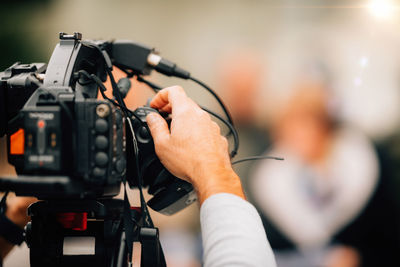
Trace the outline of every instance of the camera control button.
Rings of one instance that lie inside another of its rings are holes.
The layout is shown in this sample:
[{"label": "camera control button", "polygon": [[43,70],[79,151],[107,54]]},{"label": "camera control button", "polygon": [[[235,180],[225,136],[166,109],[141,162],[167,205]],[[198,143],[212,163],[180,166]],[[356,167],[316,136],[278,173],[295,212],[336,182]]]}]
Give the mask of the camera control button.
[{"label": "camera control button", "polygon": [[146,127],[145,128],[144,126],[140,128],[139,133],[139,134],[142,139],[149,139],[151,135],[150,134]]},{"label": "camera control button", "polygon": [[102,119],[97,119],[95,123],[95,128],[97,132],[101,133],[105,133],[108,129],[108,122],[106,120]]},{"label": "camera control button", "polygon": [[93,175],[97,177],[101,177],[105,175],[106,171],[104,168],[100,168],[96,167],[93,169]]},{"label": "camera control button", "polygon": [[132,120],[132,125],[134,129],[136,129],[141,126],[141,123],[138,119],[134,118]]},{"label": "camera control button", "polygon": [[101,166],[105,166],[108,162],[109,159],[108,158],[107,154],[103,152],[100,152],[96,153],[95,157],[95,161],[96,165]]},{"label": "camera control button", "polygon": [[97,136],[95,140],[95,144],[96,148],[101,149],[106,149],[108,146],[108,140],[105,136],[99,135],[101,136]]}]

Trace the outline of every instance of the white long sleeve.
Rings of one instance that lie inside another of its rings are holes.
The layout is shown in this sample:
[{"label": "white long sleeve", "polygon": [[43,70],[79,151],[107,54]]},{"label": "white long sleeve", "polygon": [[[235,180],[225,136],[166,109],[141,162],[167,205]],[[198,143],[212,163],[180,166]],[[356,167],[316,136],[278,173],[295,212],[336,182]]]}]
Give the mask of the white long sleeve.
[{"label": "white long sleeve", "polygon": [[231,194],[221,193],[212,196],[205,200],[200,209],[200,216],[204,253],[203,258],[205,267],[209,267],[236,266],[240,267],[249,266],[259,266],[276,267],[275,260],[259,215],[253,205],[239,197]]}]

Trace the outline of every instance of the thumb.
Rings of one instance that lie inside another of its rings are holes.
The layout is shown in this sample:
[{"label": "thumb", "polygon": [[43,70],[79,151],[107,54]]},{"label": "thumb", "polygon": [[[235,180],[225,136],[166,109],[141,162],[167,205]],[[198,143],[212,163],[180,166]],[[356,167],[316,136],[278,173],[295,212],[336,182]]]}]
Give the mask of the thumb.
[{"label": "thumb", "polygon": [[155,144],[159,143],[168,138],[170,134],[170,133],[167,122],[158,114],[153,112],[152,112],[147,115],[146,120],[152,136]]}]

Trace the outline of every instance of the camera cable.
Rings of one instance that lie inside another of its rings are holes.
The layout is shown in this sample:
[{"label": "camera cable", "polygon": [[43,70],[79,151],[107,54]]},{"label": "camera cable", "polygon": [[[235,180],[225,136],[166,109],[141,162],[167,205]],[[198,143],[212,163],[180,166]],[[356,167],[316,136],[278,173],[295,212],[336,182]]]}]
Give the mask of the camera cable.
[{"label": "camera cable", "polygon": [[[226,120],[216,113],[203,106],[200,106],[201,110],[202,109],[216,118],[229,128],[229,132],[228,135],[232,133],[233,139],[233,143],[234,147],[230,153],[230,158],[234,158],[237,153],[239,146],[239,140],[237,131],[234,127],[230,122]],[[163,88],[150,81],[145,79],[142,77],[138,75],[137,78],[138,81],[143,83],[152,88],[155,93],[156,91],[156,93],[162,89]]]},{"label": "camera cable", "polygon": [[[123,107],[123,111],[128,122],[131,133],[134,146],[135,160],[138,181],[138,186],[140,194],[141,207],[142,213],[143,218],[144,228],[139,229],[139,231],[146,229],[153,230],[157,233],[155,237],[156,239],[151,248],[148,243],[142,243],[142,264],[156,264],[163,267],[166,266],[165,258],[161,244],[158,237],[158,229],[154,227],[143,193],[143,175],[140,171],[139,164],[139,152],[137,142],[130,117],[128,114],[129,109],[127,108],[125,103],[118,88],[117,84],[110,69],[106,69],[107,73],[110,79],[112,87],[119,105]],[[130,206],[126,191],[126,177],[124,180],[124,199],[126,212],[124,213],[131,215],[130,210]],[[125,217],[128,223],[126,226],[130,228],[126,235],[130,234],[133,238],[132,227],[132,218]],[[149,253],[148,248],[150,251],[155,249],[156,254],[151,257],[145,254]]]},{"label": "camera cable", "polygon": [[[230,154],[231,158],[233,158],[236,154],[238,150],[239,144],[238,134],[237,131],[231,123],[224,119],[219,115],[212,111],[200,105],[201,109],[202,109],[210,114],[215,117],[223,123],[230,129],[230,133],[232,133],[234,140],[234,147]],[[234,165],[242,162],[258,160],[269,159],[280,160],[280,161],[285,159],[281,157],[269,156],[252,156],[250,157],[246,157],[232,162],[232,165]],[[138,81],[143,83],[147,85],[151,88],[152,88],[154,92],[159,92],[162,88],[162,87],[138,75],[137,78]]]},{"label": "camera cable", "polygon": [[209,92],[217,101],[223,110],[230,124],[234,125],[231,115],[223,102],[214,90],[213,90],[207,85],[203,82],[196,78],[192,77],[189,72],[181,68],[174,63],[158,55],[157,53],[151,52],[147,58],[147,63],[151,66],[158,72],[168,76],[171,76],[187,80],[191,80],[201,86]]},{"label": "camera cable", "polygon": [[242,158],[231,163],[233,165],[243,162],[250,161],[258,160],[269,159],[277,160],[282,161],[285,159],[281,157],[269,156],[250,156],[252,157],[248,157]]}]

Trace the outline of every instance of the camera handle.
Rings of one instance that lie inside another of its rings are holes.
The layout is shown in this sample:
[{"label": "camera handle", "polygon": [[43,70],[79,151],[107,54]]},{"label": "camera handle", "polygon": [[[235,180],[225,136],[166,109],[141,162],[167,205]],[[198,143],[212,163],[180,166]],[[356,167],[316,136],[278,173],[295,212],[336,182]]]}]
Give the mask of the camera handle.
[{"label": "camera handle", "polygon": [[81,191],[82,185],[77,181],[67,176],[31,176],[19,175],[18,178],[12,177],[0,177],[0,192],[12,191],[18,196],[32,196],[32,192],[34,192],[42,197],[46,197],[46,192],[53,192],[53,197],[57,192],[57,194],[71,197],[75,196],[75,197],[79,196],[79,192]]}]

